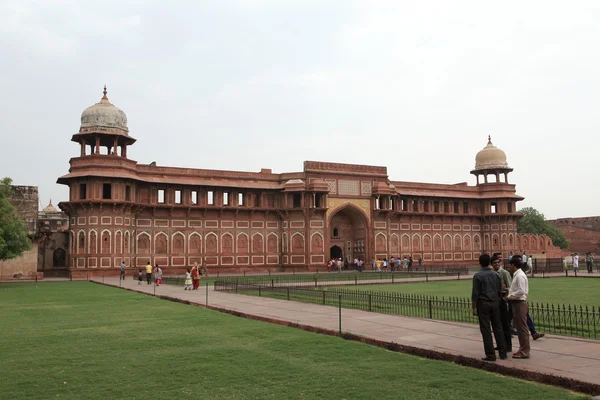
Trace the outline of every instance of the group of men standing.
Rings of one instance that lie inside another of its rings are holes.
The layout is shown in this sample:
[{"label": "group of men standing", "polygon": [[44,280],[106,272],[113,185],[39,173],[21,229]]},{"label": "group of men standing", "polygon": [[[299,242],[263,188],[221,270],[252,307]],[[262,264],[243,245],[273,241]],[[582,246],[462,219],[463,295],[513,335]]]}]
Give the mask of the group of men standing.
[{"label": "group of men standing", "polygon": [[[536,331],[529,315],[527,302],[529,289],[527,276],[523,269],[524,264],[521,256],[515,255],[510,258],[510,272],[504,269],[502,255],[496,252],[491,258],[489,254],[484,254],[479,257],[480,271],[473,276],[472,297],[472,311],[478,318],[484,346],[485,355],[482,359],[486,361],[496,361],[496,350],[498,350],[500,359],[507,359],[507,354],[512,351],[512,334],[516,332],[519,342],[519,349],[511,355],[513,359],[530,359],[530,343],[529,336],[530,330],[534,341],[545,335]],[[497,346],[493,346],[492,331]]]}]

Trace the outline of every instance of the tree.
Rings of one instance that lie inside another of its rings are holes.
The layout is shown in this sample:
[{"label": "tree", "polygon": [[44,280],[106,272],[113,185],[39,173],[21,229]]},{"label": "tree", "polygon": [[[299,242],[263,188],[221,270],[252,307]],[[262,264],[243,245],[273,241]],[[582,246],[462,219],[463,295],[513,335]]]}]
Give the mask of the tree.
[{"label": "tree", "polygon": [[9,201],[12,191],[12,180],[9,178],[0,179],[0,261],[11,259],[20,256],[25,251],[31,249],[31,244],[27,234],[27,230],[24,223],[17,214],[14,207]]},{"label": "tree", "polygon": [[545,234],[551,238],[554,245],[563,249],[567,249],[569,244],[563,232],[547,221],[544,215],[534,208],[530,207],[526,207],[518,211],[524,215],[518,222],[517,226],[517,230],[519,233],[540,234]]}]

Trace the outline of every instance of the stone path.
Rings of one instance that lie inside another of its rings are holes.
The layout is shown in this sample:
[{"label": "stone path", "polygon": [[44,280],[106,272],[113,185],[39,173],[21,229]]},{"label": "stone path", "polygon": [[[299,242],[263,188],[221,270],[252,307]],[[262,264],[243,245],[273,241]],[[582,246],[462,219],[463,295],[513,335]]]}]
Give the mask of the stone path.
[{"label": "stone path", "polygon": [[[424,319],[375,313],[357,310],[342,309],[342,331],[374,339],[452,355],[472,358],[477,360],[484,355],[481,336],[477,326],[469,324]],[[547,374],[591,384],[600,384],[600,340],[594,340],[547,334],[544,338],[535,341],[531,340],[531,358],[527,360],[514,360],[510,357],[505,361],[498,360],[496,364],[529,372]],[[209,287],[208,294],[208,302],[209,306],[238,312],[259,317],[286,321],[335,331],[339,330],[338,319],[338,308],[334,307],[260,297],[218,292]],[[185,291],[181,286],[163,285],[155,287],[144,282],[141,286],[131,279],[119,282],[118,278],[106,278],[104,283],[141,292],[166,296],[205,305],[206,287],[201,287],[199,291]],[[515,336],[514,341],[516,351],[519,342]]]}]

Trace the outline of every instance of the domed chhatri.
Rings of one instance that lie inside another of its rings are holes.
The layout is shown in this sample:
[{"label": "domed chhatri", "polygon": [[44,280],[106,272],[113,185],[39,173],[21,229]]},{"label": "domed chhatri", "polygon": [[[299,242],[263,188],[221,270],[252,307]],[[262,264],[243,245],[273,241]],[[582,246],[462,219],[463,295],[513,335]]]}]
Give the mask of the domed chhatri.
[{"label": "domed chhatri", "polygon": [[128,134],[127,118],[125,113],[122,110],[110,103],[107,97],[107,93],[106,86],[104,86],[103,96],[99,102],[85,109],[81,116],[81,122],[80,133],[99,132],[111,132]]},{"label": "domed chhatri", "polygon": [[[477,185],[480,185],[480,175],[484,178],[483,183],[508,183],[508,173],[514,170],[508,166],[505,152],[493,145],[491,140],[491,136],[488,136],[488,142],[485,148],[478,152],[475,159],[475,168],[470,172],[477,177]],[[491,176],[491,180],[487,178]]]},{"label": "domed chhatri", "polygon": [[491,140],[491,136],[488,136],[488,142],[485,148],[484,148],[476,154],[475,170],[503,169],[510,169],[507,163],[507,160],[505,152],[493,145]]},{"label": "domed chhatri", "polygon": [[55,213],[59,212],[57,208],[56,207],[52,205],[52,201],[50,200],[49,204],[43,210],[44,213]]}]

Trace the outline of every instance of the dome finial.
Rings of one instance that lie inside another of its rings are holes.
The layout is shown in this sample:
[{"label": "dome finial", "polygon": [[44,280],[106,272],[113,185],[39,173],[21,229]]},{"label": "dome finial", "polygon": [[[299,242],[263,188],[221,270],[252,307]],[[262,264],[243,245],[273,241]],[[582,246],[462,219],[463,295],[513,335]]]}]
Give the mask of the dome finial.
[{"label": "dome finial", "polygon": [[492,144],[491,139],[491,135],[488,135],[488,144]]},{"label": "dome finial", "polygon": [[107,95],[107,89],[106,85],[104,85],[103,96],[102,100],[103,99],[104,99],[108,100]]}]

